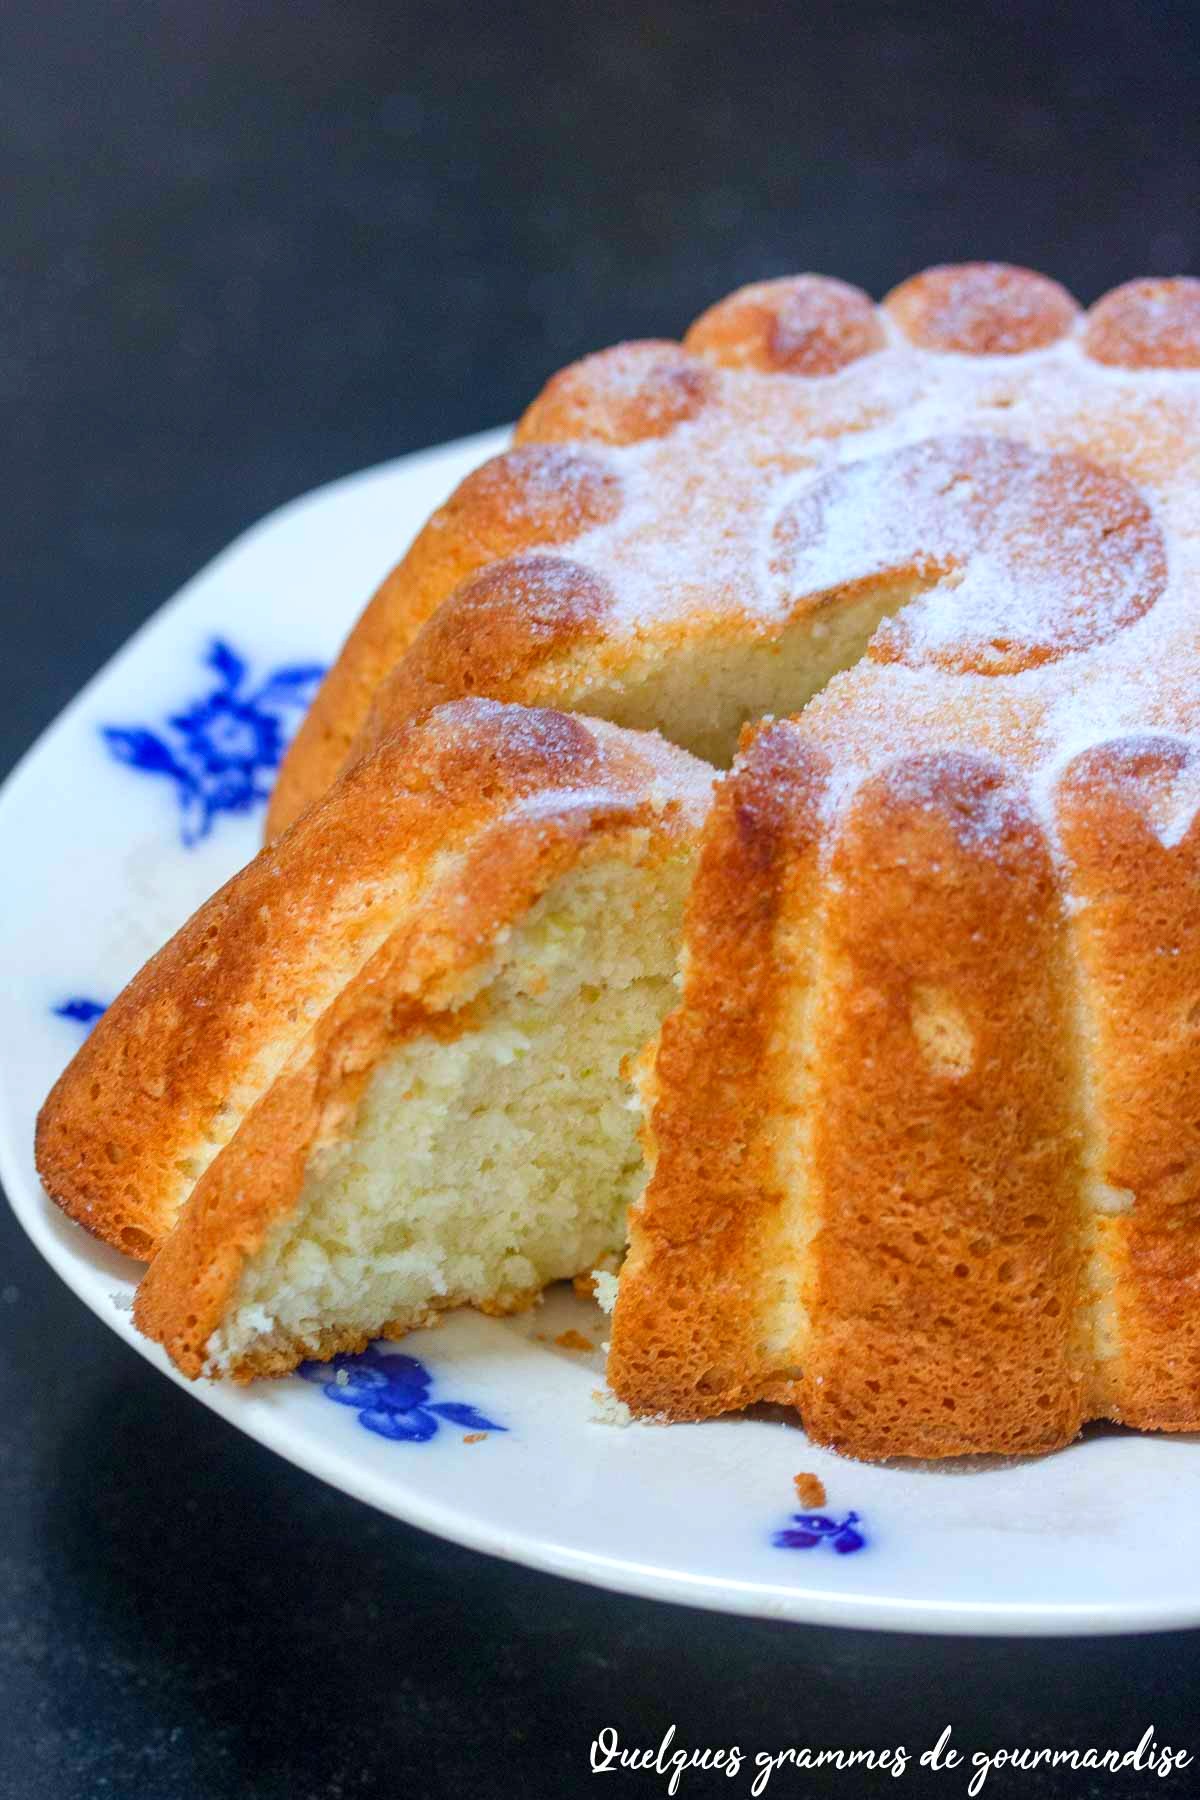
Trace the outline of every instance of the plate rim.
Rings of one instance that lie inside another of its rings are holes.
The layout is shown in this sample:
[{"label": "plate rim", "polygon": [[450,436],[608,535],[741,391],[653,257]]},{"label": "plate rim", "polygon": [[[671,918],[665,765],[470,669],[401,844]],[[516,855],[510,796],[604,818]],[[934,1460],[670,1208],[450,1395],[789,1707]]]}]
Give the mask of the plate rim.
[{"label": "plate rim", "polygon": [[[775,1584],[675,1568],[580,1548],[505,1524],[491,1525],[487,1514],[392,1479],[386,1484],[368,1463],[321,1452],[309,1439],[291,1434],[284,1416],[239,1417],[239,1393],[214,1382],[187,1382],[158,1347],[134,1332],[131,1323],[88,1284],[95,1268],[76,1254],[78,1227],[50,1212],[32,1165],[29,1148],[13,1136],[21,1110],[10,1091],[5,1060],[0,1060],[0,1180],[10,1209],[29,1242],[76,1298],[142,1358],[218,1416],[286,1461],[389,1517],[484,1554],[613,1592],[707,1610],[796,1624],[969,1637],[1052,1637],[1107,1636],[1183,1629],[1200,1626],[1200,1581],[1193,1595],[1173,1601],[1055,1601],[1038,1607],[1026,1601],[953,1600],[809,1589],[802,1583]],[[135,657],[146,634],[189,603],[196,589],[254,537],[310,503],[374,479],[396,477],[443,456],[449,462],[476,451],[479,458],[503,446],[507,425],[410,452],[347,474],[296,496],[249,525],[150,613],[40,731],[0,784],[0,842],[14,796],[32,779],[49,744],[86,707],[95,689],[124,661]]]}]

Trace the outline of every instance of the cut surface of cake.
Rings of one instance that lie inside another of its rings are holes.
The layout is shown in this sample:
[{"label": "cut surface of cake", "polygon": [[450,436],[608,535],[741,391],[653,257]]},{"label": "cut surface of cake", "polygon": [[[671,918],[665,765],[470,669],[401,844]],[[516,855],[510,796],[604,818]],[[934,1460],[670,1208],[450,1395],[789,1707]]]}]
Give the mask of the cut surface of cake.
[{"label": "cut surface of cake", "polygon": [[[46,1186],[91,1229],[121,1244],[140,1231],[156,1253],[135,1301],[135,1321],[189,1373],[270,1373],[427,1322],[441,1309],[466,1303],[501,1312],[528,1304],[547,1282],[581,1273],[623,1248],[625,1212],[644,1176],[623,1066],[655,1030],[671,1000],[681,916],[712,772],[660,740],[591,721],[472,700],[442,709],[385,744],[202,910],[110,1010],[46,1104],[38,1154]],[[103,1141],[87,1138],[82,1113]]]},{"label": "cut surface of cake", "polygon": [[[634,1216],[614,1322],[610,1379],[635,1412],[694,1418],[770,1398],[798,1405],[813,1435],[863,1455],[1040,1449],[1068,1440],[1090,1416],[1167,1429],[1200,1427],[1200,881],[1197,645],[1200,598],[1200,282],[1132,281],[1084,312],[1060,285],[1023,269],[969,265],[925,271],[876,306],[857,290],[816,277],[760,283],[711,308],[678,344],[640,344],[599,353],[554,378],[486,479],[507,492],[505,545],[460,574],[361,712],[342,721],[360,744],[464,684],[656,726],[672,739],[727,763],[745,721],[799,713],[750,742],[712,817],[689,915],[682,996],[645,1080],[653,1176]],[[302,735],[279,804],[325,779]],[[531,457],[566,457],[553,529]],[[481,546],[494,506],[473,486],[457,498]]]},{"label": "cut surface of cake", "polygon": [[[972,263],[925,271],[876,304],[846,284],[810,275],[746,287],[697,319],[682,341],[619,345],[557,374],[521,420],[514,448],[472,475],[429,523],[361,618],[286,759],[267,825],[284,847],[336,814],[365,771],[438,709],[477,696],[648,729],[732,771],[718,789],[687,910],[679,1001],[639,1061],[650,1177],[642,1200],[631,1176],[630,1252],[618,1284],[609,1379],[634,1413],[692,1420],[766,1400],[797,1406],[815,1438],[869,1456],[1039,1451],[1068,1441],[1090,1417],[1178,1431],[1200,1425],[1200,282],[1132,281],[1084,311],[1059,284],[1027,270]],[[334,1154],[309,1170],[304,1217],[328,1219],[341,1192],[371,1187],[371,1157],[352,1171]],[[402,1053],[362,1101],[365,1144],[413,1070]],[[50,1186],[93,1127],[81,1085],[49,1164]],[[206,1097],[209,1137],[229,1083],[180,1079],[157,1117]],[[131,1183],[119,1217],[153,1244],[160,1218]],[[225,1307],[219,1353],[237,1367],[235,1312]],[[59,1197],[84,1218],[92,1191],[83,1179]],[[241,1317],[253,1319],[255,1267],[246,1258]],[[504,1008],[526,1003],[496,964]],[[261,1254],[294,1255],[283,1226]],[[126,1012],[110,1056],[139,1027]],[[447,1046],[425,1053],[436,1086]]]}]

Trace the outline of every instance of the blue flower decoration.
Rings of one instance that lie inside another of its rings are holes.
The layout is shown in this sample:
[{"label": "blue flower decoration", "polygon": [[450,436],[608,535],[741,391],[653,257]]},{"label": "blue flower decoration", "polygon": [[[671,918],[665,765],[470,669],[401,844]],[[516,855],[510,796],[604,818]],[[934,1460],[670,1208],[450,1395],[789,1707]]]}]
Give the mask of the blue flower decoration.
[{"label": "blue flower decoration", "polygon": [[792,1524],[773,1533],[772,1543],[775,1547],[788,1550],[811,1549],[824,1542],[840,1555],[861,1551],[866,1545],[866,1538],[858,1528],[859,1515],[850,1510],[841,1521],[819,1514],[793,1514]]},{"label": "blue flower decoration", "polygon": [[279,667],[257,686],[250,686],[246,664],[224,640],[213,641],[204,661],[218,679],[207,694],[170,717],[161,733],[144,727],[104,726],[101,734],[112,756],[145,774],[164,776],[174,782],[182,814],[181,834],[184,845],[193,845],[208,834],[218,813],[246,813],[266,800],[289,739],[312,698],[325,670],[314,664]]},{"label": "blue flower decoration", "polygon": [[440,1421],[447,1421],[468,1431],[501,1432],[507,1429],[488,1419],[467,1403],[429,1401],[432,1378],[425,1366],[413,1356],[384,1353],[375,1345],[360,1354],[336,1356],[326,1362],[304,1362],[297,1371],[301,1377],[320,1386],[328,1400],[357,1409],[359,1424],[380,1436],[394,1441],[426,1442],[437,1433]]},{"label": "blue flower decoration", "polygon": [[88,997],[71,997],[52,1008],[54,1015],[89,1028],[106,1011],[106,1004]]}]

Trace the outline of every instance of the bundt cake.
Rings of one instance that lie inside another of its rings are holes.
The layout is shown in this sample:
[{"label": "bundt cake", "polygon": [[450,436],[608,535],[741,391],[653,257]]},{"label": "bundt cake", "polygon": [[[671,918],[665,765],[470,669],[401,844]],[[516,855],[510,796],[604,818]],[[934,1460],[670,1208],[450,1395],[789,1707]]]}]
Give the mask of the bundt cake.
[{"label": "bundt cake", "polygon": [[[50,1105],[42,1152],[48,1185],[77,1216],[148,1251],[204,1176],[144,1284],[139,1317],[165,1339],[170,1308],[195,1314],[173,1353],[245,1370],[286,1364],[276,1324],[235,1345],[230,1318],[256,1319],[248,1274],[285,1241],[266,1232],[257,1173],[298,1139],[273,1115],[325,1046],[325,1025],[277,1023],[295,993],[336,1033],[349,976],[393,939],[388,911],[322,896],[315,944],[258,917],[258,883],[310,910],[341,831],[356,832],[405,893],[420,883],[423,930],[446,912],[430,888],[428,843],[373,797],[420,754],[422,723],[473,697],[582,715],[552,727],[647,755],[586,718],[646,729],[733,771],[719,784],[687,909],[679,1003],[639,1062],[650,1180],[634,1206],[613,1323],[610,1382],[635,1413],[694,1419],[766,1399],[798,1406],[812,1435],[860,1456],[1035,1451],[1066,1442],[1089,1417],[1176,1430],[1200,1424],[1200,282],[1133,281],[1084,312],[1059,284],[1024,269],[967,264],[916,275],[877,307],[857,289],[811,275],[747,287],[702,315],[683,339],[602,351],[556,376],[520,422],[515,448],[476,471],[425,528],[358,623],[285,762],[267,823],[275,845],[135,985]],[[205,955],[234,959],[225,1042],[202,1041],[186,1005]],[[481,1231],[520,1158],[461,1198]],[[665,905],[650,1013],[658,1011],[674,913]],[[681,803],[667,862],[685,877],[688,808]],[[409,993],[408,948],[384,954],[389,980]],[[283,1212],[293,1222],[303,1154],[291,1151]],[[220,1302],[183,1302],[203,1287],[224,1256]],[[284,1339],[333,1344],[307,1322]],[[435,1303],[404,1300],[397,1327]],[[528,1265],[528,1286],[568,1255]],[[259,1220],[249,1251],[240,1206]]]},{"label": "bundt cake", "polygon": [[713,772],[652,736],[481,700],[448,705],[386,742],[206,904],[110,1007],[45,1104],[38,1131],[38,1163],[50,1194],[93,1232],[154,1260],[137,1293],[134,1320],[188,1372],[271,1373],[428,1322],[439,1309],[469,1303],[499,1312],[525,1305],[549,1281],[583,1272],[623,1248],[626,1207],[644,1177],[622,1061],[652,1034],[672,998],[679,924]]},{"label": "bundt cake", "polygon": [[427,525],[361,617],[286,758],[267,819],[273,835],[325,787],[349,754],[428,706],[473,692],[598,715],[629,726],[655,729],[707,760],[728,766],[744,722],[797,712],[840,671],[864,659],[902,665],[887,693],[922,675],[1017,674],[1069,657],[1058,686],[1073,682],[1079,654],[1110,642],[1152,606],[1165,587],[1165,538],[1191,490],[1200,282],[1135,282],[1083,313],[1059,284],[1025,270],[973,264],[928,271],[897,288],[880,309],[844,283],[808,276],[745,288],[699,318],[682,343],[630,343],[592,356],[554,377],[517,426],[516,447],[475,471]]}]

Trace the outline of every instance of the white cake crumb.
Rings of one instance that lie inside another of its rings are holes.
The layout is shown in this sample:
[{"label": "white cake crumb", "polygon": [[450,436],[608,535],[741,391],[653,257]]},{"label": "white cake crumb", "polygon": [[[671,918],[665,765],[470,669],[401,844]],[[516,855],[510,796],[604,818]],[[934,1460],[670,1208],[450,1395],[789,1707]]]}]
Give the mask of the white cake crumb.
[{"label": "white cake crumb", "polygon": [[619,1399],[609,1390],[597,1388],[592,1391],[591,1397],[595,1407],[590,1421],[603,1425],[624,1428],[634,1424],[634,1417],[627,1405]]},{"label": "white cake crumb", "polygon": [[594,1286],[594,1299],[604,1313],[611,1314],[615,1306],[618,1289],[618,1278],[616,1274],[604,1269],[598,1268],[592,1271],[592,1279]]}]

